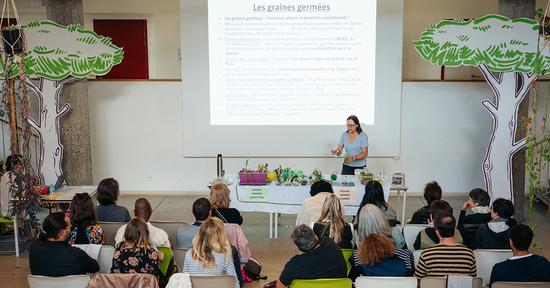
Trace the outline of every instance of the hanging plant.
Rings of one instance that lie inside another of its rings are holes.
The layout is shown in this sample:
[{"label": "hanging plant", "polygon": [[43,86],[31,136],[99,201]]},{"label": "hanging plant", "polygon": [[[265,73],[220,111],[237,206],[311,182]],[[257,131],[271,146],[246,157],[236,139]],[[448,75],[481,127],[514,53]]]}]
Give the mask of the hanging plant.
[{"label": "hanging plant", "polygon": [[22,31],[20,26],[12,25],[8,27],[2,28],[2,39],[3,45],[2,47],[5,54],[10,56],[22,54],[23,50],[23,44]]}]

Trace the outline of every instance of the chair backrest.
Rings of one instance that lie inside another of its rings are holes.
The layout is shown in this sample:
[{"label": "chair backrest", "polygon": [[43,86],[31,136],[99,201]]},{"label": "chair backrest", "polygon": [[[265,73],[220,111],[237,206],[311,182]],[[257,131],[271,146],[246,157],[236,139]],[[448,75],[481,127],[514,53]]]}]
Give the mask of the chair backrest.
[{"label": "chair backrest", "polygon": [[425,224],[406,224],[403,228],[403,233],[407,247],[409,250],[414,251],[414,243],[419,232],[423,230],[429,226]]},{"label": "chair backrest", "polygon": [[420,258],[420,256],[423,250],[417,250],[413,251],[413,254],[415,267],[417,266]]},{"label": "chair backrest", "polygon": [[127,223],[121,222],[98,222],[101,227],[103,231],[105,238],[105,244],[113,246],[115,246],[115,236],[117,232],[120,227],[126,224]]},{"label": "chair backrest", "polygon": [[416,277],[369,277],[361,276],[355,279],[355,288],[370,288],[374,287],[395,288],[416,288],[418,283]]},{"label": "chair backrest", "polygon": [[347,278],[332,278],[330,279],[324,279],[302,280],[293,280],[290,286],[292,288],[352,288],[352,283],[351,279]]},{"label": "chair backrest", "polygon": [[[420,288],[447,288],[447,284],[446,277],[425,277],[421,279],[420,284]],[[472,282],[472,288],[482,288],[483,286],[483,280],[479,277],[473,277]]]},{"label": "chair backrest", "polygon": [[88,288],[117,288],[121,287],[144,288],[159,288],[159,282],[156,275],[150,274],[126,273],[115,273],[107,274],[97,273],[92,275]]},{"label": "chair backrest", "polygon": [[490,281],[490,278],[493,266],[498,263],[502,262],[509,258],[513,256],[513,255],[511,250],[491,249],[479,249],[474,251],[475,257],[476,259],[477,275],[483,279],[483,284],[488,285]]},{"label": "chair backrest", "polygon": [[341,249],[346,263],[347,269],[347,275],[349,275],[350,270],[352,266],[351,261],[350,263],[349,259],[353,254],[353,250],[351,249]]},{"label": "chair backrest", "polygon": [[30,288],[87,288],[91,278],[87,275],[75,275],[60,277],[50,277],[34,275],[28,275],[27,278]]},{"label": "chair backrest", "polygon": [[102,273],[110,273],[110,269],[112,265],[112,262],[115,251],[114,247],[110,245],[103,245],[101,248],[98,259],[98,263],[100,268],[99,272]]},{"label": "chair backrest", "polygon": [[491,286],[491,288],[550,288],[550,282],[494,282]]},{"label": "chair backrest", "polygon": [[219,288],[231,288],[235,287],[235,277],[228,275],[191,275],[190,277],[193,288],[210,288],[214,287]]},{"label": "chair backrest", "polygon": [[184,263],[185,257],[185,255],[189,249],[176,248],[173,250],[174,256],[174,261],[175,265],[177,265],[179,269],[179,271],[182,271]]},{"label": "chair backrest", "polygon": [[174,247],[176,243],[176,235],[177,229],[185,225],[190,225],[186,223],[179,221],[150,221],[151,224],[156,227],[163,230],[168,234],[169,238],[170,244]]}]

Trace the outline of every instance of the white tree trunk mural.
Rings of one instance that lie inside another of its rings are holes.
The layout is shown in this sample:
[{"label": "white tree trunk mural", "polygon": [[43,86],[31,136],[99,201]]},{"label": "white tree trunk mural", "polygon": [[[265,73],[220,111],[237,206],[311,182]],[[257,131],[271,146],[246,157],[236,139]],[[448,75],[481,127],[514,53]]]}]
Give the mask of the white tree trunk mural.
[{"label": "white tree trunk mural", "polygon": [[55,184],[59,176],[63,174],[62,170],[63,146],[60,139],[59,123],[60,117],[66,113],[70,108],[70,104],[65,104],[59,109],[59,98],[64,84],[78,80],[72,77],[69,77],[61,81],[57,81],[40,78],[37,85],[27,77],[26,82],[27,86],[38,96],[39,117],[38,121],[28,118],[27,120],[39,135],[40,141],[40,148],[38,172],[42,185],[50,185]]},{"label": "white tree trunk mural", "polygon": [[478,66],[492,90],[495,97],[495,101],[483,100],[482,104],[492,117],[493,127],[483,164],[483,169],[485,181],[487,189],[493,200],[498,198],[513,199],[513,191],[512,158],[515,153],[526,145],[525,138],[515,141],[516,129],[516,119],[519,106],[528,93],[533,82],[537,77],[537,75],[520,72],[505,72],[495,73],[491,72],[485,64]]}]

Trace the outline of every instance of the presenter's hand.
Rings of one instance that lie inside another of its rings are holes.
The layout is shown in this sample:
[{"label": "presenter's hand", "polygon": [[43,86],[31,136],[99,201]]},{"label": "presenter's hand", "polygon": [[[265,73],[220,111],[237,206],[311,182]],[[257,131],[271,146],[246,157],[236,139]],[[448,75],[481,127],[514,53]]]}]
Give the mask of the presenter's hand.
[{"label": "presenter's hand", "polygon": [[332,149],[331,152],[331,154],[337,156],[341,155],[342,152],[340,151],[336,148],[337,149]]},{"label": "presenter's hand", "polygon": [[346,156],[344,159],[344,163],[347,164],[351,164],[351,163],[353,160],[353,156]]}]

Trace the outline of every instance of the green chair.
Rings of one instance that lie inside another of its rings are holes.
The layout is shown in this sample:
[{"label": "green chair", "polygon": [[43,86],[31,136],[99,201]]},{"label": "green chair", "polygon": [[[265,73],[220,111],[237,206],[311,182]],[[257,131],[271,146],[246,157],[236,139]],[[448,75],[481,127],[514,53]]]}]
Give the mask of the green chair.
[{"label": "green chair", "polygon": [[302,280],[293,280],[290,286],[292,288],[352,288],[352,283],[351,279],[347,278],[333,278],[331,279],[324,279]]},{"label": "green chair", "polygon": [[351,249],[341,249],[345,260],[346,261],[347,271],[347,275],[349,275],[350,269],[351,269],[352,265],[349,261],[349,259],[352,255],[353,254],[353,250]]},{"label": "green chair", "polygon": [[159,271],[164,275],[166,275],[167,272],[170,264],[173,257],[173,252],[170,248],[166,247],[158,247],[158,250],[164,254],[164,258],[163,259],[159,264]]}]

